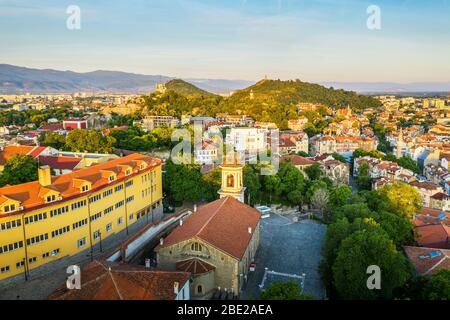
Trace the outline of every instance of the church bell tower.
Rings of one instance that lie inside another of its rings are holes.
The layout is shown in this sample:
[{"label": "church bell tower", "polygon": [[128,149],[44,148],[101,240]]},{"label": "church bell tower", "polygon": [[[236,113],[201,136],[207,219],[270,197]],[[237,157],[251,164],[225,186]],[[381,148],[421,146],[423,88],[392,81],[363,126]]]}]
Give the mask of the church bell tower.
[{"label": "church bell tower", "polygon": [[221,188],[218,192],[221,198],[229,196],[233,197],[243,203],[245,202],[245,189],[243,182],[243,165],[238,163],[237,153],[233,151],[233,158],[230,162],[227,156],[224,156],[223,164],[220,166],[222,175],[222,179]]}]

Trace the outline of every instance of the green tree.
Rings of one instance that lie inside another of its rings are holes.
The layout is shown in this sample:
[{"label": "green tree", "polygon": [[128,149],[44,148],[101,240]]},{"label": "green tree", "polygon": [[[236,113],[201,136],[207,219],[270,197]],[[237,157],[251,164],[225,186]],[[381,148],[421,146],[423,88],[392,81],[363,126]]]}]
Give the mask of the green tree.
[{"label": "green tree", "polygon": [[338,153],[333,153],[332,156],[334,159],[339,161],[345,164],[347,163],[346,158],[342,155]]},{"label": "green tree", "polygon": [[292,281],[283,282],[279,281],[274,282],[262,292],[260,298],[263,300],[314,300],[313,296],[303,294],[299,286],[296,282]]},{"label": "green tree", "polygon": [[319,180],[323,175],[323,171],[320,165],[321,164],[315,163],[317,164],[314,164],[305,168],[304,170],[308,177],[311,181]]},{"label": "green tree", "polygon": [[443,269],[429,277],[424,289],[423,294],[423,298],[429,300],[450,300],[450,269]]},{"label": "green tree", "polygon": [[369,172],[370,168],[368,164],[365,162],[359,166],[358,175],[356,182],[357,186],[359,190],[371,190],[372,186],[372,180]]},{"label": "green tree", "polygon": [[220,168],[216,168],[211,171],[203,175],[202,179],[203,181],[205,191],[204,192],[204,198],[209,202],[218,199],[218,192],[221,186],[221,172]]},{"label": "green tree", "polygon": [[320,188],[315,190],[311,198],[311,205],[314,209],[318,209],[322,214],[325,214],[328,208],[329,202],[329,193],[327,189],[325,188]]},{"label": "green tree", "polygon": [[[338,251],[337,257],[332,267],[334,283],[339,298],[356,300],[390,299],[392,298],[394,289],[401,287],[412,277],[412,267],[406,259],[396,248],[394,244],[383,231],[357,231],[342,241]],[[379,266],[381,270],[382,285],[380,290],[369,290],[367,287],[367,278],[368,280],[367,268],[373,265]]]},{"label": "green tree", "polygon": [[420,211],[423,203],[423,200],[421,196],[415,188],[404,183],[400,182],[395,182],[392,184],[386,185],[380,190],[380,194],[388,199],[389,207],[389,211],[407,219],[411,219],[413,215]]},{"label": "green tree", "polygon": [[245,193],[247,203],[250,198],[250,203],[247,204],[251,205],[255,205],[258,201],[260,197],[260,195],[261,185],[259,181],[259,177],[255,169],[250,165],[246,165],[243,170],[243,174],[244,184],[246,188]]},{"label": "green tree", "polygon": [[313,197],[317,190],[323,189],[327,190],[328,186],[327,183],[321,180],[315,180],[313,181],[308,183],[306,188],[305,199],[305,200],[311,204]]},{"label": "green tree", "polygon": [[274,174],[272,175],[267,175],[263,176],[263,186],[266,192],[269,193],[269,203],[272,204],[272,199],[274,194],[277,194],[280,187],[281,182],[280,178],[278,174]]},{"label": "green tree", "polygon": [[345,185],[341,185],[341,186],[336,187],[331,190],[329,199],[329,203],[332,208],[337,208],[347,204],[352,196],[352,188],[349,186]]},{"label": "green tree", "polygon": [[67,137],[66,142],[66,147],[69,151],[80,152],[103,153],[109,153],[113,152],[115,140],[112,136],[104,137],[98,132],[94,130],[85,130],[75,129],[77,130],[70,131]]},{"label": "green tree", "polygon": [[184,201],[197,202],[203,199],[205,190],[204,181],[198,165],[176,165],[170,160],[168,160],[165,165],[164,188],[167,196],[171,198],[176,205],[181,205]]},{"label": "green tree", "polygon": [[23,154],[16,154],[10,159],[6,163],[3,171],[0,175],[0,186],[11,185],[15,185],[19,184],[33,181],[38,180],[38,164],[31,156]]},{"label": "green tree", "polygon": [[413,226],[410,220],[391,213],[382,211],[376,214],[379,217],[375,219],[379,222],[382,229],[387,233],[389,237],[396,245],[399,250],[406,244],[413,244]]},{"label": "green tree", "polygon": [[66,140],[66,138],[62,135],[61,135],[57,133],[49,132],[45,134],[44,134],[42,138],[42,144],[46,146],[54,148],[58,150],[61,150],[65,148]]},{"label": "green tree", "polygon": [[[289,163],[285,163],[280,168],[280,179],[281,181],[279,190],[278,188],[278,193],[286,195],[295,190],[303,191],[305,186],[305,180],[303,175],[300,170],[293,166]],[[290,200],[284,199],[288,201]]]},{"label": "green tree", "polygon": [[295,190],[288,193],[287,197],[290,203],[294,205],[298,205],[299,207],[299,211],[303,210],[302,209],[301,207],[303,203],[304,199],[303,193],[299,190]]}]

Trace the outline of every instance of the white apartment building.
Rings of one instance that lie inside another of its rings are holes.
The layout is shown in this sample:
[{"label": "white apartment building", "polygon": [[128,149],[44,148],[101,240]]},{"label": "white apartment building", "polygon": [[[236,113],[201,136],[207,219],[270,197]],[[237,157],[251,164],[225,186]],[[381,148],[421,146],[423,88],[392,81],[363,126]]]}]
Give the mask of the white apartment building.
[{"label": "white apartment building", "polygon": [[267,138],[270,134],[269,130],[265,129],[253,128],[232,128],[225,138],[226,144],[231,145],[239,152],[246,152],[253,153],[261,151],[266,149],[267,143]]}]

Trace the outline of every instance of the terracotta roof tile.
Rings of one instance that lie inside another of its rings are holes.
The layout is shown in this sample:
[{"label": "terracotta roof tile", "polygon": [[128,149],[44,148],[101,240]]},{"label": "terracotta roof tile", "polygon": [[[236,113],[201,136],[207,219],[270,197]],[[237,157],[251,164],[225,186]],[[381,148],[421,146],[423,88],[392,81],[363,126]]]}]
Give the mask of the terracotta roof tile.
[{"label": "terracotta roof tile", "polygon": [[282,159],[282,162],[288,161],[290,160],[294,166],[301,166],[312,165],[316,163],[316,162],[312,160],[301,156],[295,155],[287,155],[289,156],[284,156],[280,159]]},{"label": "terracotta roof tile", "polygon": [[165,271],[148,269],[142,266],[136,265],[122,264],[103,261],[94,261],[85,268],[81,272],[82,281],[80,290],[68,290],[65,285],[56,290],[47,298],[51,300],[171,300],[175,299],[174,285],[177,281],[181,289],[190,278],[190,273]]},{"label": "terracotta roof tile", "polygon": [[52,156],[40,156],[38,157],[40,165],[47,165],[54,169],[63,170],[74,170],[77,165],[83,160],[82,158],[70,157],[64,157],[60,156],[56,157]]},{"label": "terracotta roof tile", "polygon": [[[197,212],[185,219],[183,225],[176,228],[169,236],[164,239],[163,245],[158,245],[155,249],[157,252],[160,248],[167,247],[194,238],[198,238],[238,259],[242,258],[253,235],[253,231],[258,227],[261,214],[255,209],[231,197],[225,197],[199,208]],[[249,233],[249,227],[252,231],[252,234]]]},{"label": "terracotta roof tile", "polygon": [[[111,183],[100,173],[104,170],[108,171],[111,170],[118,173],[116,181],[120,181],[126,177],[119,166],[124,163],[136,162],[136,166],[132,169],[136,170],[140,169],[137,164],[141,161],[145,161],[150,166],[145,169],[152,168],[162,165],[162,160],[139,154],[133,154],[126,157],[116,159],[87,168],[79,170],[63,175],[52,177],[52,185],[45,188],[51,188],[59,191],[64,199],[78,196],[81,194],[79,189],[73,187],[73,179],[82,179],[90,181],[92,185],[91,193],[108,185],[114,185],[115,182]],[[28,183],[0,188],[0,194],[7,197],[21,202],[21,205],[27,210],[33,209],[45,205],[44,199],[39,196],[42,187],[38,181],[34,181]],[[15,214],[23,213],[23,211],[14,213]]]},{"label": "terracotta roof tile", "polygon": [[424,275],[430,275],[438,272],[443,269],[450,269],[450,250],[442,249],[429,248],[417,247],[405,246],[404,250],[406,254],[409,259],[414,265],[417,272]]},{"label": "terracotta roof tile", "polygon": [[416,236],[415,239],[420,246],[434,247],[443,248],[450,248],[450,227],[446,226],[442,224],[437,224],[433,225],[418,226],[415,231]]}]

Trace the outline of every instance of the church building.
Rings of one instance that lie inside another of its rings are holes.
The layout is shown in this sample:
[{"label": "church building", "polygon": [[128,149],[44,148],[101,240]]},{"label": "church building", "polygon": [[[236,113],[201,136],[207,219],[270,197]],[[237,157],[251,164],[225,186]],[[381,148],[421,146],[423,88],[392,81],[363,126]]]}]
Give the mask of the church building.
[{"label": "church building", "polygon": [[207,299],[212,297],[216,290],[232,293],[233,296],[239,296],[242,288],[247,279],[250,265],[252,263],[259,245],[259,230],[261,214],[255,209],[230,196],[225,196],[220,199],[203,206],[189,216],[156,247],[158,269],[192,273],[190,285],[191,299]]}]

